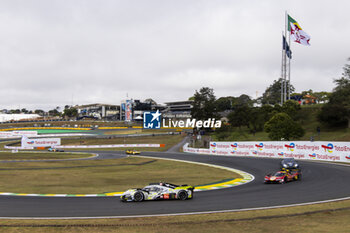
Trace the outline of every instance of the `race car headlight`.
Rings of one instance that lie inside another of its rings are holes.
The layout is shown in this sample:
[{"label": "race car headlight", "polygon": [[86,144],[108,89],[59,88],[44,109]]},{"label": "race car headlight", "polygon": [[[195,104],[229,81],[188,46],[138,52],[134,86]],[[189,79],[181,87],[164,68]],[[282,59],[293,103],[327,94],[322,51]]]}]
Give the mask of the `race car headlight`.
[{"label": "race car headlight", "polygon": [[295,163],[294,167],[298,167],[297,163],[296,165]]},{"label": "race car headlight", "polygon": [[286,168],[288,166],[286,164],[282,164],[284,165],[282,166]]}]

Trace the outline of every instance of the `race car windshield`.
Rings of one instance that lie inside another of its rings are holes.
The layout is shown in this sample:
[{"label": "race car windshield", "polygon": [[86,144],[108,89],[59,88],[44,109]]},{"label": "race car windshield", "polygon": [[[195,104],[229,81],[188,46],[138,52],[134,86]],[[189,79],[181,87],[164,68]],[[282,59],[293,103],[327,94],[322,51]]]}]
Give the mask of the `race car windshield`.
[{"label": "race car windshield", "polygon": [[143,188],[141,189],[148,192],[149,190],[150,192],[151,187],[149,186],[147,186]]},{"label": "race car windshield", "polygon": [[274,176],[279,177],[283,176],[285,174],[283,173],[277,172],[277,174],[276,172]]},{"label": "race car windshield", "polygon": [[160,188],[153,186],[147,186],[143,188],[144,191],[151,192],[149,191],[153,192],[157,192],[160,191]]}]

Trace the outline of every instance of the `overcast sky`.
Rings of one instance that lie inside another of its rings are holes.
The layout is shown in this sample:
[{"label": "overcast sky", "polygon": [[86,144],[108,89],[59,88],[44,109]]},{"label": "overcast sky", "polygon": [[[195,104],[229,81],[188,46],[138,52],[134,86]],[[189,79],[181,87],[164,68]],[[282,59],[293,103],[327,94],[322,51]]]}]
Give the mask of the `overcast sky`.
[{"label": "overcast sky", "polygon": [[152,98],[159,103],[188,99],[197,90],[204,86],[213,88],[217,97],[247,94],[254,98],[261,96],[267,87],[280,77],[281,63],[281,35],[284,28],[284,16],[286,10],[311,37],[310,47],[292,43],[291,48],[293,54],[291,74],[292,82],[298,92],[310,89],[317,91],[330,91],[334,88],[333,79],[341,76],[343,67],[350,55],[350,2],[346,0],[329,1],[321,0],[311,0],[307,1],[255,0],[240,1],[236,0],[123,0],[56,0],[0,0],[0,109],[6,108],[49,109],[68,104],[82,104],[97,103],[120,104],[121,100],[126,98],[141,99]]}]

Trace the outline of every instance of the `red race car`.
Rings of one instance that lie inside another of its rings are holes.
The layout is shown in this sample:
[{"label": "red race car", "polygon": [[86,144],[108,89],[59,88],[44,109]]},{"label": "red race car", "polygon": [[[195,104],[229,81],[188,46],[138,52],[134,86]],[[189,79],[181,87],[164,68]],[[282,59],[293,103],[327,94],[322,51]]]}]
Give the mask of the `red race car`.
[{"label": "red race car", "polygon": [[272,175],[273,174],[269,174],[265,176],[265,178],[264,182],[267,183],[278,183],[283,184],[287,182],[297,180],[301,180],[301,171],[299,170],[292,171],[288,170],[283,170],[285,171],[279,171]]}]

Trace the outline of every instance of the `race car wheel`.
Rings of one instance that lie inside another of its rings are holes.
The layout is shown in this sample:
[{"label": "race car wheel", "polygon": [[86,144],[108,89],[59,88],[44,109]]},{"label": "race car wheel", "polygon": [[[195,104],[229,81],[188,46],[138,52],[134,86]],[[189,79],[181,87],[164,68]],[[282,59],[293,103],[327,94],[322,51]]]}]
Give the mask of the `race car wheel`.
[{"label": "race car wheel", "polygon": [[302,177],[302,175],[300,173],[298,176],[298,181],[300,181]]},{"label": "race car wheel", "polygon": [[144,200],[144,196],[142,192],[136,192],[134,195],[134,199],[136,202],[140,202]]},{"label": "race car wheel", "polygon": [[281,184],[285,184],[287,182],[287,178],[285,177],[281,183]]},{"label": "race car wheel", "polygon": [[183,191],[180,191],[178,194],[178,199],[182,200],[186,200],[188,196],[187,192]]},{"label": "race car wheel", "polygon": [[121,200],[122,202],[126,202],[126,200],[125,196],[122,196]]}]

